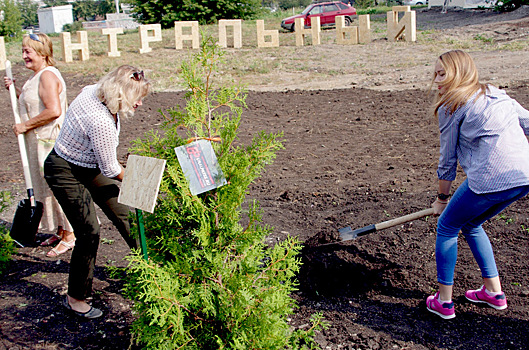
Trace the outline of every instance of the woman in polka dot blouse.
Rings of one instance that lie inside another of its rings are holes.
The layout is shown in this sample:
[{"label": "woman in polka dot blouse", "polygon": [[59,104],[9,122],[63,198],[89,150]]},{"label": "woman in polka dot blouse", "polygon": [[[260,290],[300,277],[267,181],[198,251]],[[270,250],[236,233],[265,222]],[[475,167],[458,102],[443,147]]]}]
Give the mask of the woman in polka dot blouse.
[{"label": "woman in polka dot blouse", "polygon": [[100,237],[100,229],[95,210],[94,202],[99,206],[116,227],[131,248],[138,248],[138,243],[130,234],[128,218],[129,208],[117,202],[119,192],[118,181],[123,180],[124,170],[117,158],[117,147],[119,142],[120,118],[132,115],[137,107],[142,106],[142,99],[149,93],[151,86],[141,70],[131,66],[123,65],[103,77],[97,84],[85,87],[68,108],[63,126],[58,137],[54,148],[46,160],[44,168],[45,178],[75,231],[77,240],[71,259],[67,295],[64,301],[64,306],[79,316],[87,318],[96,318],[102,315],[102,311],[89,305],[85,299],[91,295],[94,268]]}]

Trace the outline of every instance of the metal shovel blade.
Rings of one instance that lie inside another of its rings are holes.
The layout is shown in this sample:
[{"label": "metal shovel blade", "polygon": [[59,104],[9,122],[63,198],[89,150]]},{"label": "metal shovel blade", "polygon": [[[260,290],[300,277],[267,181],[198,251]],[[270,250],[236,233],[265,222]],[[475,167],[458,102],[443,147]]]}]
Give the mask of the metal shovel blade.
[{"label": "metal shovel blade", "polygon": [[357,238],[357,236],[350,227],[345,227],[340,229],[339,228],[339,232],[341,241],[345,241],[350,240]]},{"label": "metal shovel blade", "polygon": [[418,219],[426,216],[433,215],[434,211],[433,208],[425,209],[424,210],[386,221],[377,224],[373,224],[365,227],[354,230],[351,229],[351,227],[345,227],[339,230],[341,242],[350,240],[355,239],[360,236],[366,235],[380,230],[388,228],[404,223]]},{"label": "metal shovel blade", "polygon": [[376,231],[376,225],[370,225],[365,227],[354,230],[351,229],[351,227],[345,227],[341,229],[339,229],[340,237],[341,241],[353,240],[360,236],[366,235],[368,234]]},{"label": "metal shovel blade", "polygon": [[43,213],[43,204],[37,201],[35,206],[31,205],[30,199],[24,199],[19,202],[17,207],[10,232],[10,236],[22,247],[35,245],[36,236],[38,231],[39,224]]}]

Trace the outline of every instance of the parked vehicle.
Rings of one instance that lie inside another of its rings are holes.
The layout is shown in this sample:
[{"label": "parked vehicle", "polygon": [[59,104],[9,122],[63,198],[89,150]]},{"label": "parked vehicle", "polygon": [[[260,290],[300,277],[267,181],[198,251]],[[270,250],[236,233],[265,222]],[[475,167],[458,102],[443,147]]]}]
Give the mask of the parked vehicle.
[{"label": "parked vehicle", "polygon": [[335,26],[335,16],[345,16],[345,23],[347,26],[351,24],[353,17],[357,14],[355,8],[340,1],[332,1],[330,2],[312,3],[300,14],[283,19],[281,23],[281,27],[290,31],[295,31],[295,18],[304,18],[305,22],[305,28],[311,28],[311,18],[320,17],[320,24],[322,27],[327,26]]},{"label": "parked vehicle", "polygon": [[400,3],[405,6],[415,6],[428,4],[428,0],[401,0]]}]

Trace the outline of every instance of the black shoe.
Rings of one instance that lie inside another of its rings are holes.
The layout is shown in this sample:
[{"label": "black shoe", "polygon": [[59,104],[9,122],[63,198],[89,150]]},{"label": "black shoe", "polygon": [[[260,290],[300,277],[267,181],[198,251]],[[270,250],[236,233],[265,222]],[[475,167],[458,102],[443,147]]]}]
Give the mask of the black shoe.
[{"label": "black shoe", "polygon": [[67,295],[63,301],[63,306],[68,310],[72,312],[77,316],[89,319],[94,319],[102,316],[103,314],[101,310],[93,307],[91,306],[90,310],[84,313],[73,310],[68,300],[68,296]]}]

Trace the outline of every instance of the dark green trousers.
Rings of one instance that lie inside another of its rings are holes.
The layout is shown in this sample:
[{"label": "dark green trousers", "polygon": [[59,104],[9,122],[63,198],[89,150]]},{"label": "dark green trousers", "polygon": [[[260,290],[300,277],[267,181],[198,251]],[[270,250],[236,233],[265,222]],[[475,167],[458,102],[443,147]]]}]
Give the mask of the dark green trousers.
[{"label": "dark green trousers", "polygon": [[115,226],[128,244],[130,248],[138,248],[138,241],[130,236],[130,225],[128,219],[129,207],[117,202],[119,191],[118,181],[109,178],[102,175],[99,169],[94,169],[77,166],[65,160],[52,151],[47,158],[44,165],[44,172],[46,180],[73,228],[76,238],[75,246],[72,253],[68,285],[68,295],[76,299],[83,300],[91,295],[94,270],[100,238],[100,227],[96,213],[94,202],[98,205]]}]

